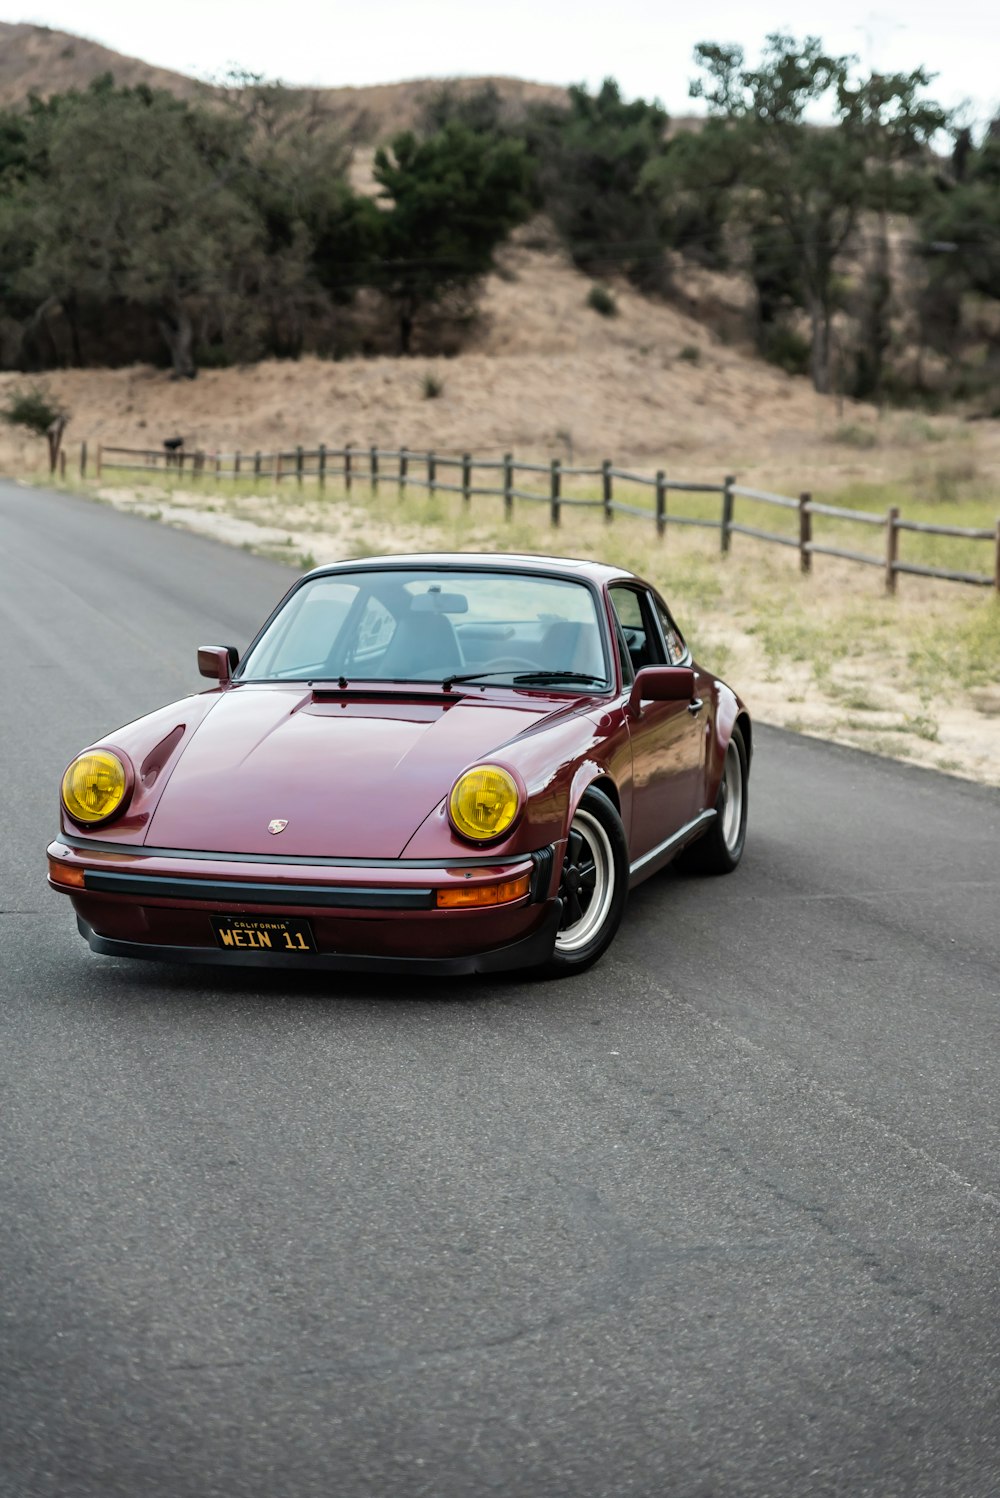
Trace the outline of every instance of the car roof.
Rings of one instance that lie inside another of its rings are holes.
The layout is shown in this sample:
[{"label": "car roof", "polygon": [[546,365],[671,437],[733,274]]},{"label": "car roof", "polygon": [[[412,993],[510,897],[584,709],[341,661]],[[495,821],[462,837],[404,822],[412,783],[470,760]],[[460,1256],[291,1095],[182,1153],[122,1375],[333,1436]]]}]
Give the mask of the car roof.
[{"label": "car roof", "polygon": [[562,573],[569,577],[583,577],[599,586],[617,579],[636,577],[626,569],[587,559],[556,557],[540,554],[504,553],[454,553],[390,554],[346,559],[313,569],[308,575],[316,576],[365,567],[404,568],[429,567],[460,570],[505,570],[554,574]]}]

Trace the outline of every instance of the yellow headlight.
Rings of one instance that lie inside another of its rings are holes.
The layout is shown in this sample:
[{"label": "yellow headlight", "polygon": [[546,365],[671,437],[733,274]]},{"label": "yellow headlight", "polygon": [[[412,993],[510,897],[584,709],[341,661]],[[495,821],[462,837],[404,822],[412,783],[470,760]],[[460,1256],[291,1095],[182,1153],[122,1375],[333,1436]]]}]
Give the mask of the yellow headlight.
[{"label": "yellow headlight", "polygon": [[116,755],[107,750],[94,750],[79,756],[67,769],[62,782],[62,799],[67,812],[75,820],[81,823],[95,823],[105,820],[119,808],[125,795],[128,783],[125,768]]},{"label": "yellow headlight", "polygon": [[457,832],[464,837],[477,841],[484,841],[498,837],[512,824],[519,810],[520,796],[516,782],[508,772],[498,766],[486,766],[472,769],[459,778],[452,791],[449,804],[451,820]]}]

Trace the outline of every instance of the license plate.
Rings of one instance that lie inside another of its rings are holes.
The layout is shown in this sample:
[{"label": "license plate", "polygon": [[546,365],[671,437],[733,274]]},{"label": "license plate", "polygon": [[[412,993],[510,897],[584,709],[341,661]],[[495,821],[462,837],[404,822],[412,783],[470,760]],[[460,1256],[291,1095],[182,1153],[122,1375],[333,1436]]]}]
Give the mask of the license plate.
[{"label": "license plate", "polygon": [[313,952],[317,950],[310,923],[307,918],[219,915],[211,917],[217,945],[226,950],[259,951],[291,954]]}]

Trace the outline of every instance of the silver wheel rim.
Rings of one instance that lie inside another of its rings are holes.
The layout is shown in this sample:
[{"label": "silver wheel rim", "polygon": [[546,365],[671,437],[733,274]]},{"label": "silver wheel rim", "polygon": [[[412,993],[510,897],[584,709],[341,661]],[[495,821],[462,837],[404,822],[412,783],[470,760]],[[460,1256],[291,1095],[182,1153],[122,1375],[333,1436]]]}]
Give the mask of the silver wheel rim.
[{"label": "silver wheel rim", "polygon": [[615,887],[615,871],[613,853],[609,837],[601,822],[589,812],[579,809],[575,815],[570,829],[559,892],[564,904],[563,923],[555,940],[555,951],[562,953],[574,953],[588,944],[603,925],[611,906]]},{"label": "silver wheel rim", "polygon": [[742,767],[738,747],[732,738],[727,748],[721,790],[722,803],[720,810],[723,840],[728,851],[732,854],[739,844],[742,824],[743,802],[743,784]]}]

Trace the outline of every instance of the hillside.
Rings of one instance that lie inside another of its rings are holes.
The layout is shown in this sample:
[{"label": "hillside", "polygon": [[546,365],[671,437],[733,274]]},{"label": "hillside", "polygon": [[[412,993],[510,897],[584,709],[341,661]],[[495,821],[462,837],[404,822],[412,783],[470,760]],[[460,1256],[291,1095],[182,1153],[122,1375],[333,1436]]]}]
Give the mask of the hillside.
[{"label": "hillside", "polygon": [[[220,90],[196,79],[120,54],[84,37],[28,23],[0,23],[0,106],[16,106],[33,94],[45,98],[52,94],[86,87],[94,77],[110,72],[119,84],[131,86],[144,83],[186,99],[219,97]],[[415,125],[425,104],[442,86],[442,80],[423,79],[361,87],[299,89],[304,101],[317,102],[337,126],[353,140],[367,145]],[[490,83],[497,91],[514,117],[530,103],[565,99],[565,90],[557,86],[511,78],[491,77],[454,80],[449,86],[462,95]]]},{"label": "hillside", "polygon": [[166,89],[183,98],[196,98],[212,92],[208,86],[188,77],[118,53],[86,38],[28,23],[0,23],[0,106],[9,107],[19,104],[33,94],[43,98],[52,94],[85,87],[94,78],[111,71],[119,84],[130,86],[144,83],[152,87]]},{"label": "hillside", "polygon": [[[881,448],[877,429],[891,445],[890,422],[865,405],[834,402],[816,394],[804,378],[789,376],[719,338],[673,306],[649,302],[622,284],[615,287],[619,314],[604,319],[585,305],[591,283],[561,255],[521,243],[504,250],[500,273],[488,279],[472,344],[458,357],[269,361],[241,368],[202,371],[195,382],[173,382],[165,371],[142,366],[116,370],[61,370],[45,377],[73,413],[67,439],[71,453],[80,440],[158,448],[165,437],[181,433],[189,449],[273,449],[320,442],[411,446],[583,459],[604,458],[669,468],[676,477],[712,477],[732,469],[790,493],[843,481],[860,473],[876,480],[885,459],[893,470],[901,455]],[[0,425],[0,469],[14,473],[41,462],[41,443]],[[24,377],[0,374],[0,399]],[[425,396],[427,374],[443,387],[437,399]],[[983,451],[981,459],[992,472],[996,461]]]}]

